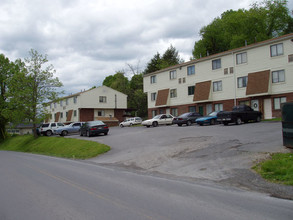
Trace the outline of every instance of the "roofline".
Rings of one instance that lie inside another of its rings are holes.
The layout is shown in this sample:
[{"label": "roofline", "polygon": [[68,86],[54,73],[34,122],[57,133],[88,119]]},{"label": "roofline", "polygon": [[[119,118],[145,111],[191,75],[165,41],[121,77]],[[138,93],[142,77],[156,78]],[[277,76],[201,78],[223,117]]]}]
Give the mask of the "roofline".
[{"label": "roofline", "polygon": [[62,97],[60,97],[55,100],[45,103],[46,104],[55,103],[57,99],[58,100],[62,100],[76,96],[80,96],[82,94],[94,89],[102,87],[106,87],[117,92],[122,94],[128,97],[127,95],[119,91],[104,85],[100,85],[102,86],[99,86],[95,88],[91,88],[87,90],[82,91],[77,93]]},{"label": "roofline", "polygon": [[224,55],[228,55],[232,53],[240,52],[245,50],[250,49],[261,46],[269,44],[283,40],[285,40],[289,39],[293,37],[293,33],[291,33],[289,34],[283,35],[278,37],[255,43],[245,46],[233,49],[215,54],[209,56],[203,57],[199,59],[196,59],[172,66],[166,68],[150,73],[145,74],[144,77],[156,74],[170,70],[173,70],[184,66],[188,66],[194,64],[207,60],[213,59]]}]

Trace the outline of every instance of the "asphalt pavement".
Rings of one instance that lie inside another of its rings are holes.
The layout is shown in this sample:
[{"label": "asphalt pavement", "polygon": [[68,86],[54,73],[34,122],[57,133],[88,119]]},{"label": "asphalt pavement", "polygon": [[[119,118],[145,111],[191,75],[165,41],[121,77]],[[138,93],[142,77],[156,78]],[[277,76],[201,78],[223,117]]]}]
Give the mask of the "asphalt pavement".
[{"label": "asphalt pavement", "polygon": [[144,127],[111,127],[108,136],[86,137],[73,136],[70,138],[78,138],[88,140],[97,141],[111,146],[111,151],[103,155],[89,160],[93,163],[121,167],[136,172],[166,175],[172,178],[200,180],[216,182],[224,185],[238,187],[253,191],[261,192],[281,198],[289,199],[293,199],[293,187],[270,183],[263,179],[251,169],[256,163],[269,158],[271,153],[280,152],[293,152],[282,145],[282,126],[280,122],[260,122],[225,126],[221,125],[209,126],[200,126],[196,125],[179,127],[178,125],[153,127],[148,128]]},{"label": "asphalt pavement", "polygon": [[202,184],[147,175],[130,172],[116,168],[111,168],[94,164],[88,161],[78,161],[23,153],[0,151],[0,220],[7,220],[68,220],[92,220],[96,219],[103,220],[179,220],[201,219],[208,220],[213,219],[224,220],[235,219],[239,220],[256,219],[260,220],[281,219],[293,219],[293,201],[273,198],[263,194],[250,192],[233,188],[229,188],[210,183]]}]

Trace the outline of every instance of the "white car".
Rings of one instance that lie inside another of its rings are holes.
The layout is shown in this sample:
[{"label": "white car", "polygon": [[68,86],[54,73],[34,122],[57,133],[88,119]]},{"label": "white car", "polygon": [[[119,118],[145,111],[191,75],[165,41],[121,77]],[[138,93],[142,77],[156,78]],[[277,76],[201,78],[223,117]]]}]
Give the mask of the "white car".
[{"label": "white car", "polygon": [[135,117],[127,119],[119,124],[119,125],[121,128],[126,126],[130,126],[140,124],[142,123],[142,119],[139,117]]},{"label": "white car", "polygon": [[142,124],[143,126],[150,127],[150,126],[157,127],[159,125],[172,125],[174,117],[170,114],[159,114],[161,115],[157,115],[153,118],[148,120],[143,121]]}]

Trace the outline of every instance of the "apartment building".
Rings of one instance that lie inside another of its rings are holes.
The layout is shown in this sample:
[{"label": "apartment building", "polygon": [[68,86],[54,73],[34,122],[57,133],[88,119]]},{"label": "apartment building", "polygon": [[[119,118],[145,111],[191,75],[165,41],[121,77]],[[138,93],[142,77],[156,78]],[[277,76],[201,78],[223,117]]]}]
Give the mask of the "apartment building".
[{"label": "apartment building", "polygon": [[293,34],[289,34],[280,37],[246,46],[173,66],[165,69],[144,75],[144,92],[146,92],[148,97],[148,117],[150,118],[157,114],[170,113],[175,116],[179,115],[185,112],[191,112],[196,111],[204,115],[216,110],[231,110],[234,105],[245,104],[250,106],[254,109],[262,112],[265,119],[269,119],[281,116],[281,106],[283,102],[293,102]]},{"label": "apartment building", "polygon": [[118,123],[124,120],[123,116],[127,108],[127,95],[124,94],[106,86],[101,86],[96,88],[74,94],[60,98],[57,102],[49,102],[46,108],[49,116],[46,122],[61,122],[67,124],[72,122],[83,121],[88,121],[99,120],[103,121],[109,125],[118,125]]}]

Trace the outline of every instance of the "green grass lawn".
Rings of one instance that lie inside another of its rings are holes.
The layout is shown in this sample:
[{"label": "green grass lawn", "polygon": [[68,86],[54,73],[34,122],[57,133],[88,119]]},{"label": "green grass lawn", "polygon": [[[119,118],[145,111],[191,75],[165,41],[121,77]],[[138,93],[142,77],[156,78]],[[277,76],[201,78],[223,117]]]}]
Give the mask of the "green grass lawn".
[{"label": "green grass lawn", "polygon": [[272,182],[281,183],[287,185],[293,185],[293,153],[284,153],[286,154],[281,153],[277,153],[272,155],[271,159],[266,161],[262,162],[254,167],[252,168],[256,171],[265,179],[266,179]]},{"label": "green grass lawn", "polygon": [[74,139],[70,138],[56,137],[51,137],[41,136],[36,139],[31,135],[25,135],[23,136],[17,136],[9,138],[0,144],[0,150],[15,151],[46,155],[66,158],[85,159],[95,157],[110,150],[110,147],[106,145],[91,141]]}]

